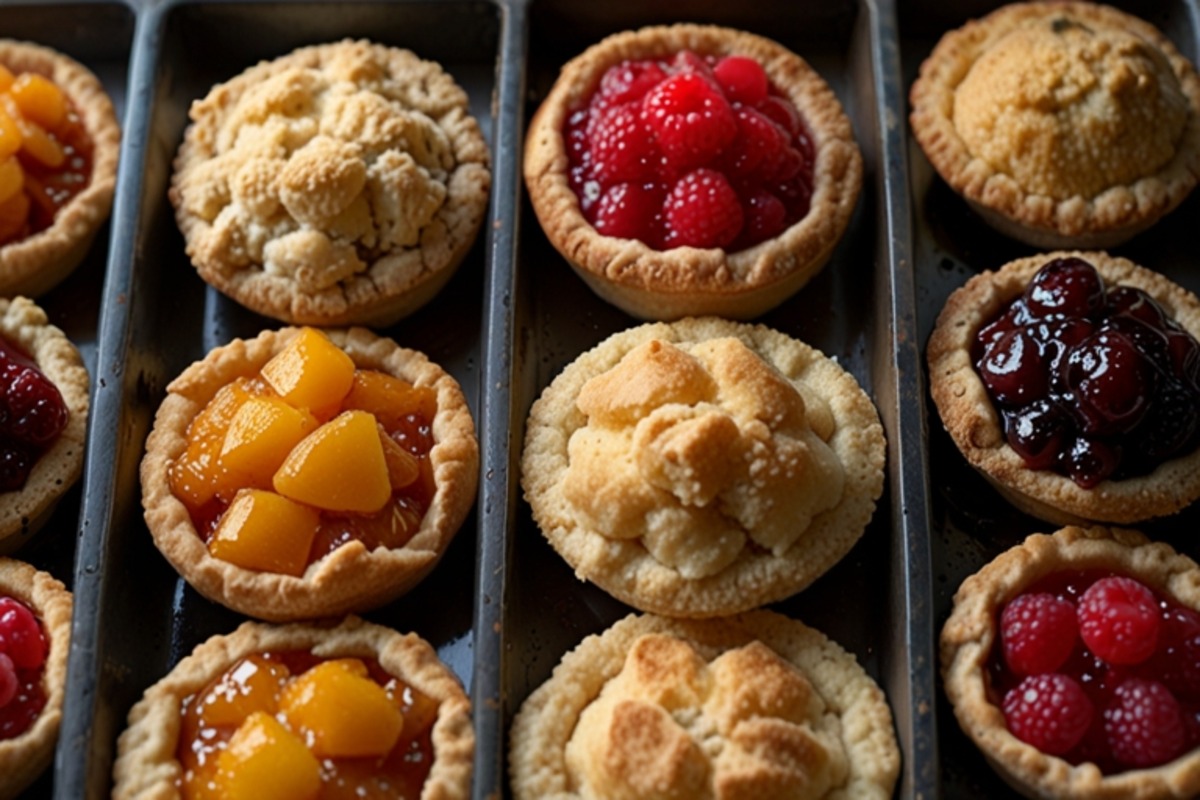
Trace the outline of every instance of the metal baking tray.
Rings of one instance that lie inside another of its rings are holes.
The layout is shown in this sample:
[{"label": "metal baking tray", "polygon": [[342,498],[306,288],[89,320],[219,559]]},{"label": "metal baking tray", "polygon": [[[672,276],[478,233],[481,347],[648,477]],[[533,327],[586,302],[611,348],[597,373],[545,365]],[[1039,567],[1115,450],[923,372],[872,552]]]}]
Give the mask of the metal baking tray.
[{"label": "metal baking tray", "polygon": [[[937,413],[926,393],[929,433],[931,544],[934,568],[933,616],[938,629],[949,615],[954,594],[962,580],[1032,532],[1050,532],[1056,527],[1022,514],[1007,504],[966,462],[943,429]],[[937,175],[914,140],[908,146],[913,264],[917,290],[918,330],[922,349],[947,296],[974,274],[1039,251],[989,229]],[[1196,269],[1194,228],[1200,216],[1200,196],[1194,195],[1160,223],[1112,252],[1163,274],[1193,291],[1200,291],[1200,273]],[[1005,799],[1020,797],[1002,783],[958,725],[939,685],[937,706],[943,797]],[[1002,3],[973,0],[953,4],[916,0],[901,3],[898,26],[905,88],[912,84],[920,65],[942,33],[989,12]],[[1195,64],[1200,53],[1200,5],[1193,0],[1147,0],[1110,3],[1154,24]],[[1152,538],[1165,541],[1194,558],[1200,558],[1200,542],[1195,533],[1200,524],[1200,506],[1194,505],[1174,517],[1137,527]],[[907,125],[907,103],[902,112],[901,124]]]}]

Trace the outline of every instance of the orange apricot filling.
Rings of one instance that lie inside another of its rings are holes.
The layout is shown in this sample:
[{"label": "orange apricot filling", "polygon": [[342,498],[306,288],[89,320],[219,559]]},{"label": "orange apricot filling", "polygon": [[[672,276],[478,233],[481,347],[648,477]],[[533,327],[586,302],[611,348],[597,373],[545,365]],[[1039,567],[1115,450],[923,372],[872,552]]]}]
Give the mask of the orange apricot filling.
[{"label": "orange apricot filling", "polygon": [[380,372],[356,369],[352,359],[319,331],[306,327],[253,377],[242,377],[222,387],[188,426],[186,451],[169,467],[171,492],[183,503],[213,556],[245,568],[299,576],[315,561],[350,541],[360,541],[368,549],[402,547],[418,530],[436,489],[429,454],[433,444],[431,424],[437,410],[435,391]]},{"label": "orange apricot filling", "polygon": [[434,758],[431,733],[438,709],[438,702],[384,671],[376,661],[351,658],[323,660],[305,651],[253,654],[240,660],[199,692],[182,701],[182,726],[175,754],[182,768],[178,787],[185,800],[315,800],[418,798]]},{"label": "orange apricot filling", "polygon": [[92,143],[78,114],[59,86],[38,73],[15,74],[0,64],[0,245],[22,239],[51,227],[58,211],[89,184],[92,168]]}]

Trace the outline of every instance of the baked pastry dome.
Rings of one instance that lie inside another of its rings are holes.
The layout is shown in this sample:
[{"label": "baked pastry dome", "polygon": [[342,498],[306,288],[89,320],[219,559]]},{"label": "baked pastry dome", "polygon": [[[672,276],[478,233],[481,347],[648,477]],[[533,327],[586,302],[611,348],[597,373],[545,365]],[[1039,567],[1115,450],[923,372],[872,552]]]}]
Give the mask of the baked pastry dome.
[{"label": "baked pastry dome", "polygon": [[[307,331],[290,327],[216,348],[170,383],[147,442],[141,473],[145,519],[158,548],[177,571],[204,596],[248,615],[274,621],[308,619],[373,608],[404,594],[434,568],[473,505],[478,478],[478,449],[473,422],[459,383],[425,356],[362,328],[328,331],[328,337],[359,368],[399,378],[434,395],[437,409],[428,422],[432,443],[427,458],[433,484],[432,495],[415,531],[399,546],[365,544],[361,537],[333,538],[328,551],[307,551],[294,575],[266,564],[244,566],[214,556],[197,526],[197,519],[174,490],[172,468],[189,455],[189,426],[223,388],[260,374],[263,367]],[[393,493],[385,478],[383,509],[391,515]],[[327,470],[313,479],[331,483]],[[234,507],[239,493],[221,513]],[[355,440],[341,440],[353,449]],[[310,443],[319,430],[304,439]],[[337,420],[354,414],[342,412]],[[320,427],[330,428],[336,419]]]},{"label": "baked pastry dome", "polygon": [[[861,186],[862,162],[849,121],[829,86],[802,58],[767,38],[725,28],[682,24],[621,33],[601,41],[565,65],[557,81],[530,123],[526,138],[524,176],[534,210],[549,240],[595,293],[634,316],[645,319],[676,319],[684,316],[710,314],[745,319],[761,314],[793,295],[825,264],[847,225]],[[659,59],[666,61],[686,50],[698,60],[736,55],[755,59],[765,71],[772,90],[795,106],[813,146],[811,206],[807,214],[771,239],[734,253],[715,247],[677,247],[659,251],[639,240],[602,235],[586,218],[571,183],[565,129],[572,116],[587,106],[607,70],[625,62]]]},{"label": "baked pastry dome", "polygon": [[[32,301],[22,297],[11,299],[0,298],[0,340],[11,343],[26,355],[57,391],[66,409],[66,424],[52,441],[35,448],[36,456],[23,487],[17,490],[0,492],[0,553],[11,553],[23,544],[46,522],[62,494],[74,484],[82,470],[89,404],[89,388],[88,375],[79,352],[60,329],[50,324],[44,311]],[[11,377],[4,381],[2,391],[10,388]]]},{"label": "baked pastry dome", "polygon": [[[994,688],[990,660],[1002,641],[997,627],[1003,607],[1017,596],[1058,573],[1126,576],[1137,580],[1166,601],[1194,612],[1200,611],[1200,571],[1195,562],[1161,543],[1152,543],[1138,532],[1120,529],[1067,527],[1049,535],[1036,533],[1004,553],[964,581],[956,593],[954,608],[941,633],[940,654],[944,686],[959,723],[1001,777],[1025,796],[1071,800],[1131,797],[1154,799],[1194,797],[1200,790],[1200,749],[1191,749],[1162,765],[1106,774],[1091,760],[1073,764],[1061,757],[1049,755],[1011,733]],[[1111,671],[1120,680],[1143,673],[1141,667],[1116,668]]]},{"label": "baked pastry dome", "polygon": [[890,710],[882,692],[851,655],[817,631],[771,611],[756,611],[729,618],[695,621],[632,614],[564,656],[551,677],[525,700],[512,725],[509,756],[512,789],[517,800],[607,797],[638,798],[764,798],[805,797],[890,798],[900,765]]},{"label": "baked pastry dome", "polygon": [[433,648],[415,633],[403,634],[350,616],[336,625],[296,624],[275,626],[246,622],[230,635],[214,636],[181,661],[165,676],[148,689],[130,711],[128,726],[118,739],[118,754],[114,766],[113,798],[179,797],[184,771],[177,756],[185,699],[196,696],[241,659],[257,654],[310,653],[322,661],[349,658],[374,660],[386,675],[398,678],[438,703],[432,731],[433,761],[419,797],[428,799],[462,800],[470,796],[474,740],[469,701],[453,673],[439,661]]},{"label": "baked pastry dome", "polygon": [[471,246],[483,219],[490,180],[488,148],[469,109],[467,95],[441,67],[406,50],[348,40],[302,49],[252,68],[211,90],[208,96],[192,104],[190,124],[176,158],[170,194],[189,255],[203,279],[251,310],[292,323],[327,325],[367,324],[383,328],[422,306],[446,283]]},{"label": "baked pastry dome", "polygon": [[0,556],[0,596],[13,598],[27,607],[37,620],[47,645],[40,683],[45,702],[33,723],[15,738],[0,738],[0,798],[16,798],[52,761],[62,715],[72,612],[72,597],[61,582],[50,575],[22,562]]},{"label": "baked pastry dome", "polygon": [[862,535],[882,488],[885,444],[875,407],[850,374],[809,346],[770,329],[711,318],[689,318],[672,323],[647,324],[618,333],[575,360],[547,387],[530,411],[522,460],[522,486],[543,534],[578,574],[638,609],[675,616],[704,617],[734,613],[786,597],[805,587],[841,558]]},{"label": "baked pastry dome", "polygon": [[936,170],[990,224],[1003,233],[1040,248],[1098,248],[1114,246],[1145,229],[1182,202],[1200,177],[1200,81],[1194,68],[1156,27],[1111,7],[1083,2],[1033,2],[1008,5],[943,37],[923,65],[910,94],[912,131]]},{"label": "baked pastry dome", "polygon": [[[1002,315],[1010,304],[1022,297],[1034,276],[1048,263],[1082,261],[1093,266],[1109,289],[1124,287],[1140,289],[1160,307],[1167,317],[1194,338],[1200,335],[1200,300],[1164,277],[1124,259],[1097,252],[1055,252],[1016,260],[994,272],[986,271],[975,276],[947,299],[927,348],[931,392],[945,428],[968,461],[1013,505],[1025,512],[1057,524],[1080,524],[1091,521],[1125,524],[1173,514],[1200,497],[1200,452],[1194,447],[1165,459],[1150,471],[1125,477],[1107,478],[1087,489],[1064,474],[1047,469],[1031,469],[1009,443],[1001,416],[976,368],[972,352],[980,331]],[[1136,427],[1130,437],[1145,437],[1145,430]],[[1179,412],[1189,419],[1194,415],[1184,409]],[[1048,352],[1044,357],[1048,365],[1053,359]],[[1028,320],[1028,326],[1036,326],[1039,320]],[[1152,340],[1158,333],[1146,333]]]},{"label": "baked pastry dome", "polygon": [[[31,130],[28,121],[17,125],[8,113],[11,130],[23,140],[35,139],[56,153],[52,161],[62,159],[62,144],[72,146],[64,165],[72,171],[78,163],[85,169],[84,186],[77,190],[73,174],[65,186],[42,185],[34,202],[57,208],[48,226],[0,246],[0,295],[7,297],[22,295],[34,297],[44,294],[60,282],[83,260],[98,229],[109,216],[115,184],[120,136],[120,130],[111,102],[97,77],[79,62],[44,46],[0,38],[0,64],[16,76],[27,73],[49,78],[65,98],[63,114],[76,116],[84,134],[79,141],[45,143],[45,139],[55,137],[41,129]],[[33,192],[32,181],[26,179],[24,192]]]}]

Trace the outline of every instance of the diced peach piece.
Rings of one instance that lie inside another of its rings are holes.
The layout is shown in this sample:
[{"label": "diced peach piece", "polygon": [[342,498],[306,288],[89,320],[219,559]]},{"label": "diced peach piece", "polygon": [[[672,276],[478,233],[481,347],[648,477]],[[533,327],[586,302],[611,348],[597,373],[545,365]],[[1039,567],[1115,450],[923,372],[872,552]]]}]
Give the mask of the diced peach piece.
[{"label": "diced peach piece", "polygon": [[304,572],[312,542],[320,525],[319,512],[272,492],[254,489],[244,489],[239,491],[222,516],[215,534],[209,543],[210,553],[215,557],[248,569],[298,576]]},{"label": "diced peach piece", "polygon": [[226,748],[217,757],[218,767],[214,782],[222,800],[314,800],[322,788],[319,762],[300,739],[269,714],[260,711],[252,713],[231,737]]},{"label": "diced peach piece", "polygon": [[353,359],[331,342],[323,332],[312,328],[304,328],[286,347],[263,366],[261,373],[264,380],[291,405],[312,410],[318,416],[326,418],[336,412],[351,386],[355,370]]},{"label": "diced peach piece", "polygon": [[15,155],[20,149],[22,142],[21,132],[16,121],[0,105],[0,157],[7,157]]},{"label": "diced peach piece", "polygon": [[21,191],[24,185],[24,172],[18,160],[12,155],[0,161],[0,202],[5,201]]},{"label": "diced peach piece", "polygon": [[286,666],[257,654],[252,654],[242,659],[218,678],[196,702],[198,721],[201,726],[211,728],[238,728],[253,712],[260,711],[274,715],[279,694],[290,675]]},{"label": "diced peach piece", "polygon": [[324,510],[375,513],[387,503],[392,493],[387,467],[374,416],[364,411],[347,411],[317,429],[295,447],[276,473],[273,482],[275,490],[286,497]]},{"label": "diced peach piece", "polygon": [[230,419],[219,456],[222,466],[239,477],[243,486],[258,488],[270,488],[273,476],[295,446],[318,427],[319,423],[307,410],[295,408],[277,397],[252,397],[242,404]]},{"label": "diced peach piece", "polygon": [[440,703],[396,677],[386,684],[385,689],[395,705],[400,709],[404,719],[403,739],[410,740],[422,734],[433,725],[436,720]]},{"label": "diced peach piece", "polygon": [[0,64],[0,92],[6,92],[15,80],[15,75],[6,67]]},{"label": "diced peach piece", "polygon": [[402,447],[389,436],[382,425],[376,424],[383,450],[391,487],[393,491],[407,487],[420,477],[420,468],[417,458]]},{"label": "diced peach piece", "polygon": [[220,388],[206,406],[192,421],[187,432],[188,446],[185,452],[169,469],[171,492],[194,512],[220,494],[226,500],[232,499],[238,488],[236,479],[221,465],[218,457],[231,420],[238,409],[252,397],[250,383],[245,379],[239,379]]},{"label": "diced peach piece", "polygon": [[355,374],[352,386],[342,405],[342,409],[357,409],[371,412],[389,431],[397,428],[400,420],[411,414],[418,414],[428,421],[433,421],[437,410],[437,393],[432,387],[418,387],[397,377],[371,370],[360,370]]},{"label": "diced peach piece", "polygon": [[56,130],[62,123],[66,115],[66,100],[61,89],[49,79],[36,73],[23,73],[16,78],[8,90],[25,118],[48,130]]},{"label": "diced peach piece", "polygon": [[390,751],[401,734],[404,722],[400,711],[389,698],[383,687],[367,677],[365,667],[358,661],[361,671],[346,664],[357,660],[345,659],[318,664],[290,683],[281,694],[278,707],[291,728],[299,732],[309,741],[312,753],[319,758],[382,757]]},{"label": "diced peach piece", "polygon": [[0,242],[8,241],[18,235],[23,231],[28,217],[30,204],[27,196],[23,192],[19,192],[0,204]]},{"label": "diced peach piece", "polygon": [[45,166],[56,169],[62,166],[65,160],[65,154],[60,144],[44,129],[32,120],[22,119],[17,122],[22,136],[22,150],[34,159]]}]

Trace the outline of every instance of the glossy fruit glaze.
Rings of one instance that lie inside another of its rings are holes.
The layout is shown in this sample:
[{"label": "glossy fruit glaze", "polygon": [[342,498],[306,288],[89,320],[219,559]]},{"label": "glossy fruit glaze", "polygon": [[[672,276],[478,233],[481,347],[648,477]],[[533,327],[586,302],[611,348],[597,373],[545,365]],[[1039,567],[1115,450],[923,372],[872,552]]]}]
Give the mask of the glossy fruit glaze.
[{"label": "glossy fruit glaze", "polygon": [[741,250],[773,237],[807,215],[810,206],[815,153],[811,136],[794,104],[770,84],[761,64],[745,56],[702,56],[685,50],[668,59],[622,62],[606,71],[588,104],[570,113],[564,133],[569,159],[569,178],[586,218],[605,236],[637,239],[658,250],[684,246]]},{"label": "glossy fruit glaze", "polygon": [[1093,266],[1078,257],[1052,259],[1034,276],[1024,293],[979,331],[972,346],[972,359],[991,398],[1000,412],[1008,442],[1031,469],[1055,470],[1088,489],[1109,478],[1116,480],[1150,473],[1162,462],[1192,452],[1200,441],[1200,344],[1141,289],[1120,285],[1107,287]]},{"label": "glossy fruit glaze", "polygon": [[12,739],[26,732],[38,717],[47,702],[42,680],[47,652],[47,644],[40,626],[32,612],[25,604],[9,596],[0,596],[0,741]]},{"label": "glossy fruit glaze", "polygon": [[998,619],[999,643],[989,658],[992,702],[1003,709],[1010,732],[1025,742],[1074,764],[1092,761],[1106,774],[1160,765],[1200,746],[1200,613],[1167,599],[1133,578],[1095,570],[1057,572],[1033,585],[1003,608]]},{"label": "glossy fruit glaze", "polygon": [[37,367],[31,358],[12,343],[0,338],[0,492],[15,491],[23,488],[39,456],[53,444],[67,424],[69,412],[57,388]]}]

